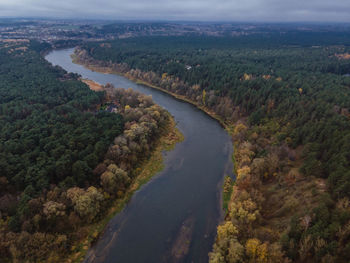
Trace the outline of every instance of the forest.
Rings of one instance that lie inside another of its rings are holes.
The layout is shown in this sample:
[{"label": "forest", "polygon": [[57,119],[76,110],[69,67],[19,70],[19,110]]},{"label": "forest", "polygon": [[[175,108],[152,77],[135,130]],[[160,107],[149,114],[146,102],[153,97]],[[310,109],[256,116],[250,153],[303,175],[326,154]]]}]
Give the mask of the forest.
[{"label": "forest", "polygon": [[[70,254],[79,251],[78,245],[90,234],[89,226],[101,219],[115,200],[123,198],[140,171],[140,164],[150,156],[159,138],[166,133],[170,116],[165,110],[154,104],[151,98],[130,90],[116,89],[108,83],[101,92],[94,92],[75,74],[66,72],[62,69],[51,65],[39,53],[47,48],[46,44],[21,40],[0,42],[0,228],[0,248],[1,262],[60,262]],[[105,109],[111,104],[116,109],[112,112]]]},{"label": "forest", "polygon": [[96,67],[109,68],[128,77],[154,85],[174,94],[182,95],[203,108],[213,112],[223,120],[234,137],[236,181],[226,180],[224,190],[232,193],[224,223],[218,227],[217,239],[209,256],[212,263],[227,262],[348,262],[350,258],[350,111],[350,44],[347,35],[340,32],[309,33],[292,31],[284,35],[276,34],[229,37],[141,37],[85,44],[76,50],[76,56],[79,63]]}]

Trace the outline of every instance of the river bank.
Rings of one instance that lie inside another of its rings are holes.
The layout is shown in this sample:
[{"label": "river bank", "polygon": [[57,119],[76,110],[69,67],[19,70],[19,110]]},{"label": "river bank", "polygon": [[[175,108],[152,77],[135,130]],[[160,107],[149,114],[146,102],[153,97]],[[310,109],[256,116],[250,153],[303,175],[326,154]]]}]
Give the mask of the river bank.
[{"label": "river bank", "polygon": [[[185,137],[184,141],[166,156],[164,170],[136,193],[126,207],[108,223],[108,230],[103,233],[92,250],[95,257],[86,259],[86,262],[113,262],[117,260],[121,262],[170,262],[174,252],[178,262],[189,262],[194,261],[206,262],[216,235],[216,227],[220,222],[222,211],[220,199],[224,175],[232,176],[232,141],[230,137],[218,122],[199,109],[190,104],[174,98],[165,93],[143,85],[138,85],[119,75],[94,72],[82,66],[72,63],[70,56],[73,52],[73,49],[52,52],[46,59],[54,65],[59,65],[68,71],[81,75],[83,79],[91,79],[103,85],[110,83],[117,88],[132,89],[147,95],[151,95],[154,102],[166,109],[174,116],[178,127]],[[178,240],[183,240],[184,237],[187,241],[186,249],[178,246]],[[185,223],[186,228],[182,227]]]},{"label": "river bank", "polygon": [[157,146],[153,152],[151,158],[142,164],[141,164],[139,169],[141,170],[140,174],[136,178],[122,199],[117,199],[110,208],[103,219],[101,221],[89,226],[89,236],[85,239],[81,241],[79,245],[73,247],[71,256],[69,256],[66,262],[68,263],[73,262],[82,262],[91,245],[95,242],[104,231],[106,226],[111,219],[124,208],[133,195],[141,186],[145,184],[155,175],[164,168],[163,161],[162,152],[171,150],[175,147],[176,143],[183,141],[183,135],[176,129],[174,121],[171,121],[168,128],[170,133],[160,138]]},{"label": "river bank", "polygon": [[[105,74],[114,74],[122,76],[138,84],[143,85],[162,92],[167,94],[178,100],[188,103],[194,106],[212,118],[219,122],[222,127],[227,131],[230,136],[234,136],[234,127],[235,127],[233,123],[225,122],[222,117],[217,114],[206,107],[195,102],[186,97],[167,90],[161,88],[143,80],[132,77],[131,75],[122,73],[111,69],[111,68],[99,66],[94,64],[82,63],[74,53],[70,56],[72,57],[72,62],[83,66],[93,71]],[[233,186],[235,182],[228,176],[222,179],[224,180],[221,182],[222,188],[220,191],[220,203],[222,208],[222,212],[220,216],[222,219],[227,216],[230,200],[233,193]],[[84,78],[83,82],[87,84],[92,90],[99,91],[103,90],[101,85],[93,81]],[[237,165],[235,156],[236,155],[232,154],[233,172],[235,175],[237,171],[236,166]],[[238,142],[233,146],[239,147]],[[180,237],[181,236],[182,229],[179,233]],[[180,251],[187,249],[181,248]]]},{"label": "river bank", "polygon": [[74,52],[71,56],[74,63],[81,65],[93,71],[105,74],[115,74],[126,78],[136,83],[137,84],[144,85],[148,87],[152,88],[170,95],[174,98],[188,103],[196,107],[201,110],[209,116],[214,119],[218,121],[222,127],[226,129],[230,133],[232,133],[233,124],[226,121],[220,116],[213,111],[209,109],[209,108],[199,104],[183,95],[180,95],[162,88],[154,85],[141,79],[135,78],[131,75],[116,71],[111,68],[107,67],[99,66],[95,64],[91,64],[82,62],[77,56]]},{"label": "river bank", "polygon": [[[173,150],[176,144],[184,140],[183,134],[176,128],[176,124],[173,118],[169,117],[169,122],[162,136],[158,138],[155,146],[151,154],[150,158],[137,165],[136,171],[139,173],[134,180],[122,198],[115,199],[112,204],[101,220],[85,227],[89,235],[71,248],[72,253],[67,258],[65,262],[69,263],[76,262],[82,262],[90,248],[103,233],[106,229],[107,224],[115,215],[121,211],[130,200],[135,192],[141,188],[145,184],[155,175],[159,173],[164,167],[163,152]],[[88,79],[81,79],[81,81],[88,85],[91,90],[96,91],[104,91],[104,87],[98,83]]]},{"label": "river bank", "polygon": [[[75,53],[71,55],[73,63],[79,64],[93,71],[105,74],[114,74],[122,76],[138,84],[142,85],[158,90],[171,96],[176,99],[190,104],[194,106],[205,113],[212,118],[219,122],[222,127],[227,131],[230,136],[233,136],[234,132],[234,128],[236,124],[226,121],[220,116],[213,111],[209,109],[209,108],[199,104],[183,95],[180,95],[162,88],[140,79],[135,78],[128,74],[126,74],[116,71],[111,68],[99,66],[95,64],[84,63],[79,59]],[[229,194],[225,193],[223,188],[221,197],[220,197],[222,205],[225,211],[227,210],[228,204],[232,191],[229,191]],[[90,80],[82,80],[89,85],[91,89],[98,91],[100,85]],[[233,173],[236,174],[237,172],[237,166],[234,155],[233,153],[232,159],[234,166]],[[233,146],[238,147],[237,143],[235,144],[232,140]]]},{"label": "river bank", "polygon": [[[226,121],[220,116],[213,111],[206,107],[186,97],[164,89],[153,84],[140,79],[134,77],[129,74],[116,71],[109,67],[100,66],[96,64],[92,64],[84,62],[74,53],[71,55],[73,63],[81,65],[93,71],[105,74],[114,74],[122,76],[138,84],[142,85],[158,90],[171,96],[176,99],[190,104],[194,106],[205,113],[212,118],[219,122],[222,127],[227,131],[230,136],[234,136],[234,128],[236,124]],[[235,183],[227,178],[223,178],[225,179],[222,184],[222,188],[220,198],[223,209],[227,214],[229,204],[231,197],[232,193],[232,189],[227,190],[227,185],[231,186]],[[82,80],[87,84],[91,87],[90,88],[97,91],[100,90],[101,85],[97,84],[90,80]],[[237,166],[236,159],[234,153],[232,154],[233,170],[233,174],[237,175]],[[232,141],[234,147],[239,147],[239,143]],[[225,216],[223,213],[221,217]]]},{"label": "river bank", "polygon": [[[254,127],[250,127],[244,119],[236,122],[228,122],[205,107],[205,92],[203,92],[203,103],[198,103],[184,96],[156,86],[142,79],[135,78],[131,74],[143,77],[147,74],[152,74],[152,72],[140,72],[133,74],[132,70],[125,73],[112,70],[124,65],[98,61],[86,56],[79,60],[75,56],[75,61],[93,70],[105,73],[111,73],[121,75],[139,83],[164,92],[176,98],[192,104],[220,122],[234,139],[235,151],[233,158],[237,179],[231,191],[226,189],[226,193],[233,193],[231,197],[225,197],[228,210],[224,226],[218,226],[218,233],[217,240],[210,258],[213,263],[230,249],[222,245],[232,236],[230,228],[238,230],[234,237],[239,236],[237,247],[242,247],[253,242],[264,247],[268,250],[268,257],[275,253],[279,254],[281,259],[283,255],[279,241],[281,237],[288,229],[290,220],[294,214],[300,212],[300,204],[306,204],[309,209],[314,208],[319,196],[310,194],[313,190],[323,192],[324,188],[319,186],[325,184],[320,179],[310,178],[306,179],[299,171],[302,163],[301,155],[302,147],[294,150],[290,148],[285,144],[277,144],[276,135],[273,131],[273,123]],[[240,215],[237,211],[245,211],[245,216]],[[100,66],[109,63],[111,67]],[[164,77],[156,76],[158,81]]]},{"label": "river bank", "polygon": [[[212,118],[219,122],[222,127],[227,131],[230,136],[233,136],[235,124],[226,121],[220,116],[213,111],[209,109],[209,108],[199,104],[183,95],[180,95],[162,88],[154,85],[141,79],[136,78],[128,74],[126,74],[116,71],[111,68],[107,67],[99,66],[95,64],[84,63],[79,59],[75,53],[71,55],[73,63],[81,65],[93,71],[105,74],[114,74],[122,76],[138,84],[143,85],[162,92],[167,94],[178,100],[188,103],[194,106],[205,113]],[[231,185],[231,189],[234,184],[233,178],[227,177],[222,182],[222,187],[220,197],[220,202],[224,212],[219,216],[223,219],[228,211],[229,204],[233,190],[227,188]],[[91,80],[83,80],[83,82],[90,86],[92,90],[100,91],[102,86]],[[232,154],[233,170],[233,174],[237,175],[237,168],[236,159],[234,154]],[[239,147],[238,143],[234,143],[234,141],[232,141],[234,147]]]}]

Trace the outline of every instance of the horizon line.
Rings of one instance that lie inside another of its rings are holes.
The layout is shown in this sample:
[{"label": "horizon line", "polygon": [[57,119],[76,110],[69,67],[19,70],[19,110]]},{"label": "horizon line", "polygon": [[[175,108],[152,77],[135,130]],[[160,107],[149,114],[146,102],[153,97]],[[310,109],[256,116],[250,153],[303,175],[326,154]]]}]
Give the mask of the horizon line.
[{"label": "horizon line", "polygon": [[189,20],[183,19],[185,20],[179,19],[144,19],[126,18],[114,19],[110,18],[106,19],[100,18],[85,18],[79,17],[75,18],[71,17],[49,17],[39,16],[35,17],[17,16],[1,16],[0,14],[0,19],[12,19],[35,20],[47,20],[78,21],[84,21],[113,22],[117,22],[148,23],[152,22],[157,23],[165,23],[163,22],[170,23],[218,23],[249,24],[316,24],[320,25],[321,24],[325,25],[336,24],[350,24],[350,21],[305,21],[298,20],[290,21],[266,20],[231,20]]}]

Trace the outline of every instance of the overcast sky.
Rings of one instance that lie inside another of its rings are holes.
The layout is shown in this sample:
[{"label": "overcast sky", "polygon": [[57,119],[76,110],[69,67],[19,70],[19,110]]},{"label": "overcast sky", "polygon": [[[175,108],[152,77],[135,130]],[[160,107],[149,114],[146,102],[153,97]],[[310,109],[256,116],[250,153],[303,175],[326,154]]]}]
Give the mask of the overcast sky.
[{"label": "overcast sky", "polygon": [[230,21],[286,21],[350,22],[350,0],[0,0],[0,17],[12,17],[16,16],[27,17],[79,18],[107,19],[160,20]]}]

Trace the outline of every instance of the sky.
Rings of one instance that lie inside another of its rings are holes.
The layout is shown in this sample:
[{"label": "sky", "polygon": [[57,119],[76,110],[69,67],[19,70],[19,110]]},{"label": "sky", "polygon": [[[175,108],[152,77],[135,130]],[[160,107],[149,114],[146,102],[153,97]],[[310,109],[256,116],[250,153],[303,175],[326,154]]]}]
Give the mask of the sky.
[{"label": "sky", "polygon": [[72,18],[101,19],[126,20],[171,20],[194,21],[240,21],[263,22],[350,22],[350,0],[0,0],[0,17],[17,17]]}]

